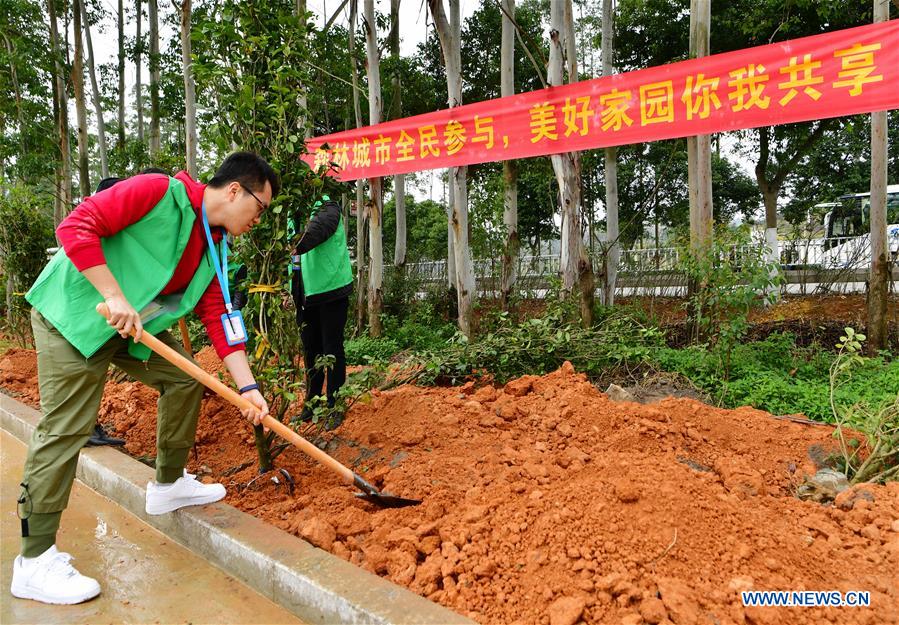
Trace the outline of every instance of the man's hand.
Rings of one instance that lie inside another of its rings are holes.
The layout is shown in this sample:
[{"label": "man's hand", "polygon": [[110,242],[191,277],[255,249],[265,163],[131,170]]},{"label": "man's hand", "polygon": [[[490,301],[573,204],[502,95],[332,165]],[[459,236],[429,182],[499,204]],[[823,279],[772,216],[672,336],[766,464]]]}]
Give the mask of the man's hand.
[{"label": "man's hand", "polygon": [[263,418],[269,414],[269,408],[262,394],[258,390],[254,389],[241,394],[246,399],[257,407],[254,409],[241,409],[241,414],[255,425],[261,425]]},{"label": "man's hand", "polygon": [[136,344],[142,336],[142,324],[139,313],[135,310],[123,295],[114,295],[104,299],[110,314],[108,325],[115,327],[118,332],[122,337],[127,338],[130,334],[133,328],[135,331],[134,340]]}]

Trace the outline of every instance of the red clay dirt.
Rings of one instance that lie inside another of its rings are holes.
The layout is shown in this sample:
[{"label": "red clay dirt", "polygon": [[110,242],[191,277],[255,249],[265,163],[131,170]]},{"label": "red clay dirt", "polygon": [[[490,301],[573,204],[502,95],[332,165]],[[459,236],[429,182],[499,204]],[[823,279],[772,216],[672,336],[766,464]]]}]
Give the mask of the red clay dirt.
[{"label": "red clay dirt", "polygon": [[[189,470],[228,486],[227,502],[352,562],[485,624],[657,623],[872,624],[899,623],[899,483],[863,487],[868,494],[841,496],[836,507],[796,499],[794,489],[834,444],[831,427],[779,420],[750,407],[724,411],[690,399],[669,399],[652,406],[612,402],[567,364],[549,376],[525,376],[500,389],[399,387],[353,407],[344,425],[328,436],[328,451],[372,482],[393,494],[424,499],[422,506],[384,511],[353,498],[353,490],[291,447],[276,460],[297,482],[291,495],[281,473],[257,474],[252,431],[235,410],[216,397],[205,399]],[[127,452],[137,456],[155,455],[155,392],[135,382],[108,382],[99,420],[113,433],[127,439]],[[739,590],[869,590],[871,608],[743,608]],[[0,386],[30,405],[37,405],[35,353],[14,348],[0,358]],[[213,352],[205,349],[197,359],[210,372],[221,367]]]}]

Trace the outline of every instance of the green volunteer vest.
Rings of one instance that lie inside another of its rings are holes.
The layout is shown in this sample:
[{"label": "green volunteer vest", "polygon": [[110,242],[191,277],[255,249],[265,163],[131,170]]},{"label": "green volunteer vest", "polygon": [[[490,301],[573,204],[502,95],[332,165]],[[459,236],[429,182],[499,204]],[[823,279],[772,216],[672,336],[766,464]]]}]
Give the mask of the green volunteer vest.
[{"label": "green volunteer vest", "polygon": [[343,287],[352,282],[353,276],[342,218],[341,217],[335,232],[324,242],[301,256],[301,267],[304,291],[306,297],[328,292]]},{"label": "green volunteer vest", "polygon": [[[175,322],[193,309],[215,275],[208,253],[204,255],[190,283],[182,294],[158,296],[171,279],[188,241],[196,216],[183,183],[170,177],[169,188],[157,205],[140,220],[110,237],[100,239],[109,269],[119,284],[126,298],[136,310],[142,311],[156,299],[155,312],[147,316],[142,329],[154,335],[167,329]],[[117,333],[96,310],[96,305],[104,299],[60,248],[42,272],[26,295],[26,300],[40,312],[87,359]],[[145,346],[131,341],[128,353],[141,360],[147,360],[152,352]]]}]

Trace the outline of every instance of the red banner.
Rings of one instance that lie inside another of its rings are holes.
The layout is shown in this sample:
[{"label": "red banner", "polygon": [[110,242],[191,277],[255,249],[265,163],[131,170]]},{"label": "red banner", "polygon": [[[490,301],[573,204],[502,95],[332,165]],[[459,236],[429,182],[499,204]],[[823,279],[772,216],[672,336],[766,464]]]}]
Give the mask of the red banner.
[{"label": "red banner", "polygon": [[722,54],[485,101],[310,139],[303,160],[315,168],[331,162],[337,166],[341,181],[497,161],[827,118],[899,108],[899,24],[897,20]]}]

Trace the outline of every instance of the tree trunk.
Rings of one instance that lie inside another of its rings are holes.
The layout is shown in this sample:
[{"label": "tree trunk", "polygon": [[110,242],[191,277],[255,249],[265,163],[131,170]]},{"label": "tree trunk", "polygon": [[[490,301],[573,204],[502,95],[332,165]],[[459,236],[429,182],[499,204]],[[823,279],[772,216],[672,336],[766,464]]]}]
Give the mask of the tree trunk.
[{"label": "tree trunk", "polygon": [[149,152],[151,159],[155,158],[160,150],[160,110],[159,93],[160,71],[159,36],[158,0],[148,0],[149,16],[149,35],[150,39],[149,56],[150,82],[151,110],[151,117],[149,147]]},{"label": "tree trunk", "polygon": [[50,42],[54,63],[53,95],[54,95],[56,126],[59,149],[59,163],[56,178],[56,191],[54,205],[54,224],[58,226],[68,213],[72,205],[68,110],[68,103],[58,28],[55,4],[54,0],[47,0],[48,11],[50,18]]},{"label": "tree trunk", "polygon": [[25,123],[22,105],[21,93],[17,75],[16,67],[17,63],[15,56],[15,48],[12,42],[5,33],[1,33],[2,34],[8,55],[10,75],[14,92],[18,125],[19,144],[20,154],[24,155],[26,153],[25,136]]},{"label": "tree trunk", "polygon": [[[711,242],[713,213],[711,170],[711,145],[709,135],[687,137],[691,238],[691,247],[695,252],[704,248]],[[709,55],[710,0],[691,0],[690,27],[690,58],[699,58]]]},{"label": "tree trunk", "polygon": [[[874,357],[879,350],[887,348],[888,331],[887,316],[887,304],[891,266],[888,260],[886,198],[886,190],[888,181],[887,168],[888,145],[887,136],[887,111],[878,111],[871,114],[871,144],[870,239],[871,259],[869,283],[867,318],[868,354]],[[884,22],[889,19],[889,8],[886,3],[874,0],[874,23]]]},{"label": "tree trunk", "polygon": [[455,194],[453,185],[449,183],[449,171],[446,169],[445,198],[446,215],[448,224],[447,231],[447,284],[448,290],[455,298],[457,276],[453,237],[453,231],[449,224],[451,225]]},{"label": "tree trunk", "polygon": [[[302,129],[303,136],[306,140],[312,137],[312,125],[307,122],[309,118],[307,114],[308,104],[308,95],[305,86],[304,80],[297,95],[297,104],[302,113],[299,119],[299,125]],[[306,37],[306,19],[307,7],[306,0],[295,0],[294,7],[294,15],[299,18],[301,26],[301,38],[305,43]],[[352,39],[352,29],[350,36]],[[327,108],[327,101],[325,105]]]},{"label": "tree trunk", "polygon": [[82,15],[84,22],[84,29],[88,54],[88,68],[91,84],[93,96],[93,103],[97,119],[98,135],[98,145],[101,164],[101,178],[109,177],[109,168],[107,155],[106,130],[102,107],[102,101],[96,76],[95,63],[90,27],[86,6],[82,3]]},{"label": "tree trunk", "polygon": [[143,142],[145,137],[142,92],[142,55],[143,49],[142,26],[142,0],[136,0],[136,29],[135,52],[135,95],[137,118],[137,135],[139,141]]},{"label": "tree trunk", "polygon": [[[617,279],[617,269],[620,256],[617,169],[617,147],[605,148],[604,164],[606,219],[606,243],[603,256],[605,268],[602,301],[607,306],[613,306]],[[602,29],[602,45],[601,56],[603,77],[613,74],[614,35],[614,9],[612,0],[603,0]]]},{"label": "tree trunk", "polygon": [[[581,233],[581,195],[579,154],[574,152],[550,156],[558,185],[562,219],[560,261],[562,276],[563,296],[568,297],[575,295],[575,289],[579,288],[581,320],[585,327],[592,325],[593,287],[593,275],[591,262],[586,252]],[[566,17],[566,4],[570,4],[570,0],[551,0],[550,48],[547,81],[550,86],[560,86],[564,84],[565,55],[566,43],[573,34],[568,32],[569,21]],[[568,59],[569,81],[577,76],[576,59]]]},{"label": "tree trunk", "polygon": [[182,54],[183,79],[185,91],[185,141],[187,170],[191,177],[196,179],[198,174],[196,162],[197,142],[196,119],[196,102],[195,85],[192,70],[190,33],[191,15],[191,0],[183,0],[180,9],[180,18]]},{"label": "tree trunk", "polygon": [[118,77],[119,81],[118,104],[118,139],[117,148],[121,154],[124,150],[125,140],[125,59],[124,32],[124,0],[118,0],[117,14],[118,36]]},{"label": "tree trunk", "polygon": [[88,149],[87,117],[83,78],[83,56],[81,16],[82,12],[82,0],[74,0],[73,5],[73,35],[75,46],[72,76],[76,106],[76,110],[78,126],[77,137],[78,143],[80,195],[85,197],[91,194],[91,188]]},{"label": "tree trunk", "polygon": [[[383,260],[382,220],[383,200],[381,178],[370,178],[369,183],[371,197],[369,219],[369,262],[368,307],[370,336],[377,338],[381,336],[382,330],[380,316],[382,308]],[[382,102],[380,83],[380,70],[377,34],[377,26],[375,21],[374,0],[364,0],[364,22],[366,35],[368,88],[369,94],[369,125],[375,125],[381,122]]]},{"label": "tree trunk", "polygon": [[[502,280],[501,295],[503,309],[508,310],[510,297],[517,281],[520,245],[518,232],[517,161],[503,161],[504,207],[503,217],[505,229],[505,239],[503,251]],[[501,6],[503,10],[501,42],[501,97],[513,96],[515,92],[515,58],[514,54],[515,38],[515,0],[502,0]]]},{"label": "tree trunk", "polygon": [[782,176],[776,175],[769,180],[767,174],[767,168],[770,150],[770,128],[763,127],[758,129],[759,135],[760,154],[756,169],[756,179],[763,197],[765,207],[766,237],[766,258],[769,262],[776,263],[779,257],[779,244],[777,236],[777,201],[782,182]]},{"label": "tree trunk", "polygon": [[[356,335],[361,334],[365,324],[367,294],[366,283],[366,237],[365,208],[363,186],[363,181],[359,179],[356,183],[356,276]],[[348,30],[348,52],[351,60],[352,76],[352,93],[356,126],[360,129],[363,125],[358,80],[358,65],[355,53],[356,18],[358,11],[358,0],[350,0],[350,14]]]},{"label": "tree trunk", "polygon": [[[452,243],[456,278],[455,282],[459,319],[459,327],[462,333],[470,338],[472,334],[472,324],[473,306],[476,295],[475,278],[473,272],[468,230],[467,175],[467,167],[455,167],[449,169],[449,183],[452,189],[452,213],[449,226],[452,230]],[[446,71],[449,107],[453,108],[462,105],[461,56],[461,20],[459,0],[449,0],[450,17],[448,21],[443,5],[443,0],[427,0],[437,30],[443,54]]]},{"label": "tree trunk", "polygon": [[[400,119],[402,115],[401,80],[400,71],[400,25],[399,16],[400,0],[391,0],[391,17],[390,48],[391,56],[394,66],[394,72],[392,78],[392,86],[391,119]],[[407,235],[405,197],[405,177],[402,173],[394,177],[394,187],[396,226],[394,256],[394,265],[397,271],[404,271],[406,261],[407,245]]]}]

